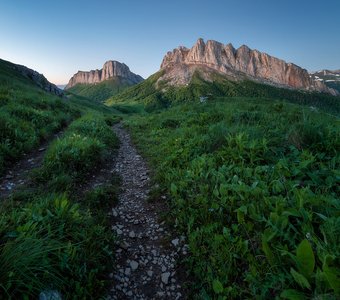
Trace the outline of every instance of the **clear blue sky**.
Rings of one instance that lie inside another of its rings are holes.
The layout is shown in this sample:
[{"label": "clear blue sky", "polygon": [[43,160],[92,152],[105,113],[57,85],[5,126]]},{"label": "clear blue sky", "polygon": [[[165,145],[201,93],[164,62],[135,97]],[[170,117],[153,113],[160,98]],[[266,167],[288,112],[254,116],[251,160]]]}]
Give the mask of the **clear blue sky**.
[{"label": "clear blue sky", "polygon": [[175,0],[171,1],[153,0],[94,0],[90,1],[82,0],[0,0],[0,58],[26,65],[41,72],[51,81],[58,84],[67,83],[69,79],[76,71],[101,68],[104,62],[111,59],[126,63],[132,71],[146,77],[158,70],[164,54],[180,45],[191,47],[197,38],[212,39],[225,43],[231,42],[237,47],[244,44],[301,66],[309,70],[327,69],[340,69],[340,0],[284,0],[280,1],[272,0],[194,0]]}]

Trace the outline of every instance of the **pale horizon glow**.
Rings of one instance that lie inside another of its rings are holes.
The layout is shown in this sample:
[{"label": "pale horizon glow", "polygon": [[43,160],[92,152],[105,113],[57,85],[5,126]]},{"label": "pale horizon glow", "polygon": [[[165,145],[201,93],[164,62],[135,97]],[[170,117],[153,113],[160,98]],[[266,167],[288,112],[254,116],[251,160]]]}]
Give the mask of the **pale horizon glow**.
[{"label": "pale horizon glow", "polygon": [[257,1],[246,0],[241,3],[229,0],[195,1],[191,0],[183,1],[175,0],[165,3],[152,0],[141,1],[133,0],[126,2],[104,0],[100,2],[74,0],[70,1],[63,0],[49,2],[41,0],[30,1],[20,0],[3,0],[0,4],[0,35],[1,39],[0,58],[29,67],[45,75],[48,80],[59,85],[66,84],[78,70],[86,71],[100,69],[107,60],[116,60],[129,66],[131,71],[145,78],[158,71],[165,53],[181,45],[191,48],[198,38],[202,37],[206,41],[210,39],[226,44],[231,42],[236,49],[243,44],[260,51],[298,65],[310,71],[325,69],[340,69],[340,39],[338,17],[340,2],[336,0],[320,2],[306,0],[277,2],[267,0]]}]

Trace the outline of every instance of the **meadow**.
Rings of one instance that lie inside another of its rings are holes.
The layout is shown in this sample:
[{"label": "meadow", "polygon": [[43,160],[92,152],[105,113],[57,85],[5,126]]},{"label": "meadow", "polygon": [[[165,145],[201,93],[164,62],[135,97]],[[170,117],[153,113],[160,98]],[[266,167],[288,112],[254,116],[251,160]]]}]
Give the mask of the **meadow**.
[{"label": "meadow", "polygon": [[[113,175],[110,182],[95,188],[88,185],[98,170],[107,166],[119,147],[119,140],[112,131],[111,126],[122,119],[137,145],[152,167],[154,187],[149,200],[160,201],[158,196],[166,194],[169,211],[167,215],[168,224],[178,233],[186,235],[189,246],[189,255],[184,259],[189,297],[197,299],[337,299],[340,295],[340,245],[339,162],[340,136],[338,115],[340,110],[338,99],[322,94],[310,94],[280,89],[249,82],[235,83],[218,78],[214,83],[205,83],[197,76],[188,87],[158,92],[153,86],[158,74],[108,100],[111,107],[104,106],[99,99],[91,99],[66,92],[66,99],[53,96],[34,86],[31,81],[15,73],[6,64],[0,66],[0,174],[25,154],[37,148],[42,141],[50,139],[55,133],[63,129],[63,134],[49,144],[40,167],[30,172],[30,184],[18,190],[9,198],[0,200],[0,299],[35,298],[43,291],[59,291],[65,299],[86,298],[104,294],[114,260],[115,239],[107,212],[116,204],[120,179]],[[207,96],[203,102],[199,101],[202,94]]]}]

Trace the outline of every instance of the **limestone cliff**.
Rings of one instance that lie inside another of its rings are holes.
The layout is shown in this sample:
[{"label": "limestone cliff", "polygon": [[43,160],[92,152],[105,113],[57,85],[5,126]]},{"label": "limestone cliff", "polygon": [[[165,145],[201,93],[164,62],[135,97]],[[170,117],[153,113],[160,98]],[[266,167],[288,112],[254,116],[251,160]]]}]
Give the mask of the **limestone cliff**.
[{"label": "limestone cliff", "polygon": [[277,86],[310,91],[317,91],[330,93],[335,95],[336,91],[329,88],[321,82],[313,79],[306,70],[296,65],[284,61],[257,50],[253,50],[244,45],[237,49],[230,44],[225,45],[215,41],[210,40],[205,43],[202,39],[198,39],[197,43],[190,49],[182,46],[166,54],[161,65],[161,69],[164,70],[164,74],[158,81],[166,81],[171,85],[185,85],[189,83],[194,73],[197,69],[204,78],[208,81],[213,70],[223,74],[232,80],[236,80],[249,79]]},{"label": "limestone cliff", "polygon": [[107,80],[111,78],[115,78],[120,77],[129,80],[132,84],[136,84],[144,80],[142,77],[131,72],[128,66],[123,63],[116,61],[107,61],[104,65],[102,69],[98,70],[92,70],[88,72],[82,71],[78,71],[70,80],[65,89],[69,89],[77,84],[95,84]]}]

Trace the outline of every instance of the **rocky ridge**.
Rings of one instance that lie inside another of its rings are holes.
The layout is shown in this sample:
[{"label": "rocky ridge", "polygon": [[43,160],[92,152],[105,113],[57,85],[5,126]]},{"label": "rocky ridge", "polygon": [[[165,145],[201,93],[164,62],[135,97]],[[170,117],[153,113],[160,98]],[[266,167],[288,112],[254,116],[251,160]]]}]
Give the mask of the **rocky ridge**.
[{"label": "rocky ridge", "polygon": [[13,69],[17,71],[25,77],[31,79],[37,86],[46,91],[50,93],[54,94],[58,96],[64,96],[64,94],[62,90],[55,85],[51,83],[45,78],[43,74],[38,73],[38,72],[27,67],[22,65],[13,64]]},{"label": "rocky ridge", "polygon": [[323,83],[330,88],[337,90],[340,94],[340,70],[328,70],[324,69],[326,70],[321,70],[319,71],[310,73],[310,77],[314,80],[318,81]]},{"label": "rocky ridge", "polygon": [[216,41],[209,40],[205,43],[201,37],[191,49],[181,46],[167,53],[164,58],[161,65],[161,70],[164,70],[164,75],[159,78],[159,81],[166,81],[171,85],[185,85],[189,83],[194,73],[198,70],[205,80],[211,80],[211,72],[217,72],[227,77],[232,80],[238,80],[249,79],[276,86],[302,90],[311,91],[327,92],[336,95],[336,91],[327,87],[325,84],[310,77],[306,70],[294,64],[286,62],[282,60],[256,50],[249,49],[245,44],[236,50],[232,44],[225,45]]},{"label": "rocky ridge", "polygon": [[126,79],[132,83],[130,84],[136,84],[144,80],[142,77],[130,71],[129,67],[123,63],[117,62],[119,61],[114,61],[110,60],[104,64],[102,69],[98,70],[99,69],[88,71],[90,72],[82,71],[78,71],[69,81],[65,89],[69,89],[77,84],[96,84],[101,82],[112,78],[119,77]]}]

